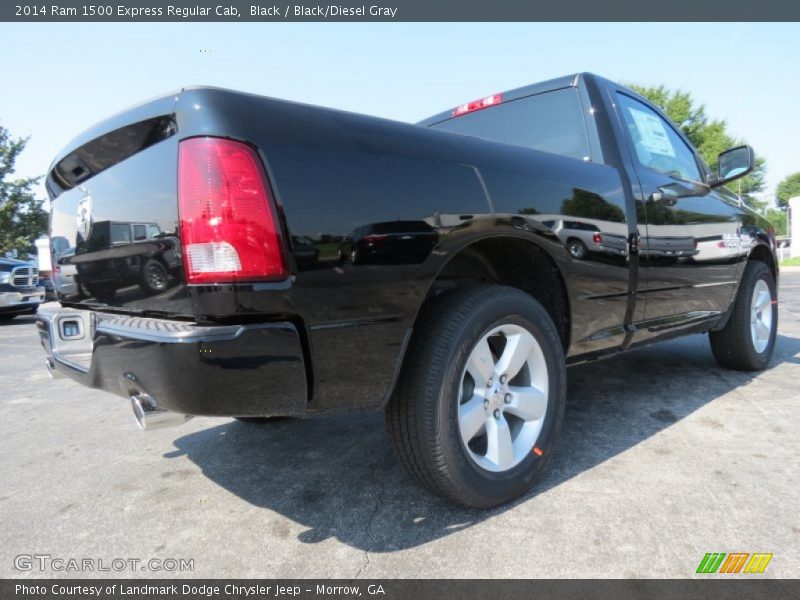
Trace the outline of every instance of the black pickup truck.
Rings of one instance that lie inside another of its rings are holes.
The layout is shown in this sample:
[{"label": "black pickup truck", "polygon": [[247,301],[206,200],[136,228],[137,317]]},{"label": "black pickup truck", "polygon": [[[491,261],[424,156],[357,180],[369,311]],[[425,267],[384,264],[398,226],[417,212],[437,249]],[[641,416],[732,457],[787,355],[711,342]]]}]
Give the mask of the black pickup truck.
[{"label": "black pickup truck", "polygon": [[[141,427],[174,424],[197,414],[258,419],[360,409],[385,410],[391,441],[403,466],[427,489],[463,505],[490,508],[528,491],[552,453],[564,413],[567,366],[676,336],[708,332],[716,360],[727,368],[750,370],[764,369],[774,349],[777,324],[777,266],[773,228],[723,187],[753,169],[753,151],[745,146],[725,151],[712,172],[681,132],[659,110],[626,88],[591,74],[578,74],[498,94],[459,106],[414,125],[215,88],[194,87],[136,106],[89,129],[56,157],[46,179],[52,203],[50,236],[65,238],[74,251],[55,258],[59,266],[73,269],[82,294],[59,291],[60,307],[39,309],[37,324],[50,372],[129,398]],[[111,242],[100,223],[146,223],[157,233]],[[159,286],[109,275],[134,265],[161,264]]]}]

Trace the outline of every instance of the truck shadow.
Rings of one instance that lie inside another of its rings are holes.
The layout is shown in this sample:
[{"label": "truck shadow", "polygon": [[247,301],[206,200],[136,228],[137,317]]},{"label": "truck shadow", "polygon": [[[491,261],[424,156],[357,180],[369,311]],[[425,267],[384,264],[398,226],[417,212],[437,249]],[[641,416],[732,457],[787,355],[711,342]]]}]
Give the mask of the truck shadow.
[{"label": "truck shadow", "polygon": [[20,315],[13,317],[9,317],[4,319],[0,319],[0,327],[29,325],[35,323],[35,315],[30,314],[26,315]]},{"label": "truck shadow", "polygon": [[[417,546],[466,528],[525,503],[642,442],[723,395],[752,381],[758,374],[727,371],[716,367],[706,336],[692,336],[597,363],[573,367],[568,370],[569,389],[565,420],[560,441],[544,476],[530,493],[513,503],[490,511],[463,510],[428,494],[414,484],[391,453],[382,414],[352,414],[260,424],[234,421],[176,439],[177,450],[165,456],[187,456],[213,481],[252,505],[268,509],[309,528],[297,537],[303,543],[318,543],[331,537],[356,548],[372,552],[389,552]],[[797,362],[800,340],[779,335],[771,369],[783,362]],[[657,446],[651,451],[654,461],[671,461],[668,447]],[[725,424],[714,421],[697,426],[724,429]],[[549,520],[542,518],[540,526],[547,529]]]}]

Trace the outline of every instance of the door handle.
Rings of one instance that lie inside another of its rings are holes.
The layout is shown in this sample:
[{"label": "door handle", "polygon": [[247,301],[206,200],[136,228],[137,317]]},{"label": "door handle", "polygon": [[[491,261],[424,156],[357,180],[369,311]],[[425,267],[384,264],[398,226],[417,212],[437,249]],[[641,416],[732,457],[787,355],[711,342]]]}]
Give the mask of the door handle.
[{"label": "door handle", "polygon": [[674,206],[677,202],[677,195],[667,193],[663,192],[655,192],[650,195],[649,200],[654,204],[661,206]]}]

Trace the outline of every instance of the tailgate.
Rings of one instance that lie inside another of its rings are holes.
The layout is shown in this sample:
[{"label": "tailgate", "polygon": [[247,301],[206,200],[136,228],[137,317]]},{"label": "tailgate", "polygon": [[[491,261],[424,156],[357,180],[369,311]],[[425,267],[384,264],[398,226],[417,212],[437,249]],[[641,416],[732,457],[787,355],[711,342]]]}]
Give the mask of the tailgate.
[{"label": "tailgate", "polygon": [[[70,276],[68,285],[61,285],[57,290],[62,303],[89,308],[122,310],[145,314],[149,312],[173,315],[190,315],[194,313],[184,282],[178,233],[177,179],[178,140],[174,109],[178,95],[170,95],[146,103],[109,119],[91,129],[70,144],[55,160],[47,178],[47,186],[51,201],[50,231],[54,268]],[[68,280],[57,276],[56,282]]]}]

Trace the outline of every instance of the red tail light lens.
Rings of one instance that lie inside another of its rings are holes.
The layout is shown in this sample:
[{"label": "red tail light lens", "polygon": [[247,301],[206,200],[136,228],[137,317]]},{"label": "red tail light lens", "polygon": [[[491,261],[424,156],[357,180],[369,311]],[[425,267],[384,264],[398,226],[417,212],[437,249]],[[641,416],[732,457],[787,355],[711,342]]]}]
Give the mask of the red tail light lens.
[{"label": "red tail light lens", "polygon": [[459,106],[454,109],[452,113],[452,117],[457,117],[465,114],[493,106],[497,105],[502,103],[502,94],[494,94],[494,95],[467,103]]},{"label": "red tail light lens", "polygon": [[364,237],[364,241],[370,243],[381,240],[385,239],[389,236],[387,235],[373,234],[372,235],[368,235]]},{"label": "red tail light lens", "polygon": [[592,237],[594,244],[598,244],[602,243],[602,235],[599,233],[594,233]]},{"label": "red tail light lens", "polygon": [[179,145],[178,192],[181,242],[187,283],[215,283],[281,280],[286,278],[287,271],[282,252],[280,229],[263,167],[255,151],[245,144],[227,139],[207,137],[182,140]]}]

